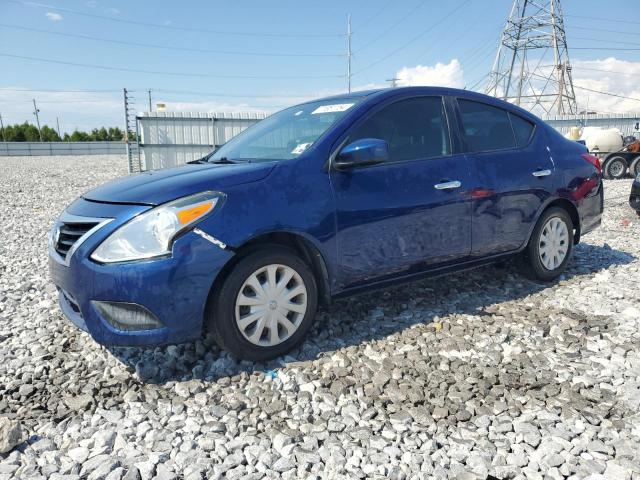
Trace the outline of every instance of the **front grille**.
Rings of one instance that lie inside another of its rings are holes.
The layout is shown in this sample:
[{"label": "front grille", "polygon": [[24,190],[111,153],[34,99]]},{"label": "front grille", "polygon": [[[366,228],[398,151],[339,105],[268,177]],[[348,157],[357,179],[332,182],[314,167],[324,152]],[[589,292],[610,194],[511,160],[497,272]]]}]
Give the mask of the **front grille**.
[{"label": "front grille", "polygon": [[69,251],[81,237],[98,224],[97,222],[87,222],[83,223],[71,222],[63,222],[58,225],[58,230],[54,246],[55,251],[65,260]]}]

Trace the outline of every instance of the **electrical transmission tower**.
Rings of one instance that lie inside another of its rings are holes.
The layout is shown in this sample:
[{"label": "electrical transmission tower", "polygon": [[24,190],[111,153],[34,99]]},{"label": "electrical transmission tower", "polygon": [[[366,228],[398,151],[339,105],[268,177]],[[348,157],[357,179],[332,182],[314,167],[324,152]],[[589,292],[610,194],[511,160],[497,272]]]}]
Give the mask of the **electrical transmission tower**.
[{"label": "electrical transmission tower", "polygon": [[485,92],[490,95],[506,100],[536,113],[556,114],[576,114],[577,109],[560,0],[514,0],[510,15],[502,34],[497,53]]}]

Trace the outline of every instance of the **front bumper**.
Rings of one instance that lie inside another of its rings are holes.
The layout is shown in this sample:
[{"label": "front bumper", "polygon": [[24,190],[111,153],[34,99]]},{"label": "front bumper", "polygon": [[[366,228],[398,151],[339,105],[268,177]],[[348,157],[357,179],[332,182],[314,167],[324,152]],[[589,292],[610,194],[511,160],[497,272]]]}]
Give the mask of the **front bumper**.
[{"label": "front bumper", "polygon": [[[64,263],[54,254],[50,254],[49,265],[52,279],[59,291],[59,300],[62,311],[77,327],[88,332],[97,342],[104,345],[125,346],[153,345],[189,341],[200,337],[207,299],[212,285],[219,272],[234,254],[229,250],[223,249],[191,231],[183,235],[175,241],[172,256],[161,259],[103,265],[90,260],[89,255],[108,235],[134,215],[149,208],[138,206],[117,206],[79,200],[69,207],[68,211],[74,215],[98,217],[107,216],[115,219],[88,237]],[[145,307],[160,323],[160,327],[147,330],[122,330],[114,327],[98,310],[92,301],[133,303]]]}]

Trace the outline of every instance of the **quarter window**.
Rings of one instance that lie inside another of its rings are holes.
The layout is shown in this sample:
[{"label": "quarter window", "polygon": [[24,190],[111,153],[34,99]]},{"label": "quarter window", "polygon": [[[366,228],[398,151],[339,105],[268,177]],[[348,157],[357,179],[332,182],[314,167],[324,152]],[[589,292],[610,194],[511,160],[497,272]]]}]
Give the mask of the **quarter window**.
[{"label": "quarter window", "polygon": [[518,147],[522,147],[528,144],[534,129],[534,124],[527,120],[515,114],[509,113],[509,115],[517,143]]},{"label": "quarter window", "polygon": [[450,146],[449,135],[443,103],[441,97],[417,97],[396,102],[384,107],[359,125],[350,136],[349,141],[353,141],[365,138],[375,138],[387,141],[389,148],[389,156],[391,161],[399,161],[443,156],[450,154]]},{"label": "quarter window", "polygon": [[464,132],[469,151],[478,152],[514,148],[516,147],[516,143],[509,119],[508,111],[485,104],[473,101],[459,99],[458,102],[461,114]]}]

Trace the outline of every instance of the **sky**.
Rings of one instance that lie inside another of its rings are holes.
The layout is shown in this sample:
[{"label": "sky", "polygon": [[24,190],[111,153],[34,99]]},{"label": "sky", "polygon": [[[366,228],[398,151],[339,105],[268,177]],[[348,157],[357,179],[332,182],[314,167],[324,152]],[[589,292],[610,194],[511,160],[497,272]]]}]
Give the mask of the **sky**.
[{"label": "sky", "polygon": [[[36,99],[41,123],[54,126],[58,117],[62,131],[123,125],[122,88],[133,91],[136,111],[148,110],[148,89],[153,103],[164,102],[168,110],[215,112],[261,111],[271,112],[305,100],[347,91],[347,16],[352,15],[352,88],[361,89],[389,86],[389,79],[398,78],[398,85],[436,85],[481,89],[495,57],[499,37],[512,6],[512,0],[325,0],[321,2],[283,0],[203,1],[199,2],[94,0],[0,0],[0,114],[5,125],[34,120],[32,99]],[[575,85],[640,99],[640,9],[626,0],[565,0],[562,4]],[[576,90],[579,109],[618,113],[640,111],[640,101],[596,94],[585,90]]]}]

